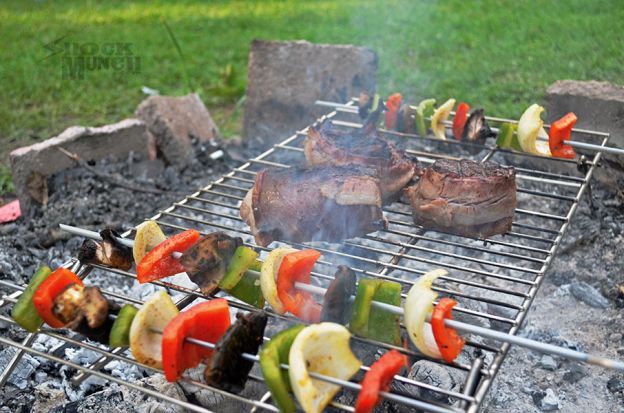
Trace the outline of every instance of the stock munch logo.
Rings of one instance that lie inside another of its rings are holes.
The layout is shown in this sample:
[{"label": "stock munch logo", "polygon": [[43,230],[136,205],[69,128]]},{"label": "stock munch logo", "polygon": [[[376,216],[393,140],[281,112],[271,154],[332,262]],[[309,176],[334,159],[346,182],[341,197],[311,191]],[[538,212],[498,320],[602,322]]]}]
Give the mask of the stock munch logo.
[{"label": "stock munch logo", "polygon": [[82,43],[74,42],[62,42],[68,36],[66,35],[43,46],[50,52],[46,59],[60,55],[61,67],[61,75],[63,79],[69,79],[84,80],[86,72],[105,70],[113,72],[119,72],[135,74],[140,73],[141,69],[141,57],[134,54],[132,43],[118,42],[103,43],[87,42]]}]

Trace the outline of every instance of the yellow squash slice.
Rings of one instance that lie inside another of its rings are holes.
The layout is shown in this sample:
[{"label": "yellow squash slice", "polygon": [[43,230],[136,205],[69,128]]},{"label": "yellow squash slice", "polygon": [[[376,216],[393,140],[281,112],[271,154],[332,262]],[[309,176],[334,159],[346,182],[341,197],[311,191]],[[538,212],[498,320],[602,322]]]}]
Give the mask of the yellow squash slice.
[{"label": "yellow squash slice", "polygon": [[456,101],[455,99],[450,99],[436,109],[432,116],[431,121],[431,128],[435,137],[442,140],[446,140],[446,136],[445,132],[446,128],[444,123],[448,118],[455,105]]},{"label": "yellow squash slice", "polygon": [[278,314],[284,314],[286,311],[278,296],[276,280],[281,263],[284,257],[289,254],[298,251],[294,249],[286,247],[280,247],[271,251],[262,265],[260,276],[260,285],[262,293],[265,299]]},{"label": "yellow squash slice", "polygon": [[136,234],[133,247],[133,254],[135,262],[137,265],[148,252],[156,246],[166,240],[166,236],[156,222],[151,220],[148,220],[136,227]]}]

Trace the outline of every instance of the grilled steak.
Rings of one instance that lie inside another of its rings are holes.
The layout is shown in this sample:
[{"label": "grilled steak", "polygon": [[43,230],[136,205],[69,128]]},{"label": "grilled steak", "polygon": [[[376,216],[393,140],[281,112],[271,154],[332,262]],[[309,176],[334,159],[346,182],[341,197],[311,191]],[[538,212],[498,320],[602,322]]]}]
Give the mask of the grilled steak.
[{"label": "grilled steak", "polygon": [[308,128],[308,133],[304,143],[304,150],[307,164],[313,166],[359,164],[374,169],[379,180],[384,203],[394,200],[403,188],[410,182],[416,171],[416,164],[408,159],[391,144],[380,138],[373,127],[368,127],[355,132],[347,132],[339,130],[329,122],[324,122],[318,130],[312,127]]},{"label": "grilled steak", "polygon": [[476,238],[484,238],[497,234],[505,234],[511,227],[516,201],[516,193],[515,172],[513,168],[504,167],[492,162],[479,163],[471,160],[438,160],[429,168],[425,169],[420,181],[415,185],[405,190],[412,206],[415,223],[426,228]]},{"label": "grilled steak", "polygon": [[257,174],[253,188],[248,192],[240,207],[240,214],[250,227],[258,245],[267,246],[274,240],[298,242],[323,241],[338,241],[362,235],[386,228],[387,224],[381,209],[381,194],[377,179],[373,176],[375,171],[356,165],[338,167],[269,169],[262,170]]}]

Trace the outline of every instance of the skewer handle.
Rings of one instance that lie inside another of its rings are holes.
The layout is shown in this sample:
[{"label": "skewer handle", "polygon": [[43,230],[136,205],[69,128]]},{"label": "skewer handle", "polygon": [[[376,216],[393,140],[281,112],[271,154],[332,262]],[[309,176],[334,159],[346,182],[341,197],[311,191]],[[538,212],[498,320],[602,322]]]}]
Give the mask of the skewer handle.
[{"label": "skewer handle", "polygon": [[[517,345],[543,353],[557,355],[569,359],[596,365],[617,370],[624,371],[624,362],[573,350],[497,331],[450,319],[445,319],[444,322],[447,327],[456,329],[461,332],[477,335],[499,341]],[[100,236],[97,232],[63,224],[59,224],[61,229],[70,233],[92,239],[101,240]],[[308,284],[296,282],[295,285],[296,289],[318,295],[325,295],[326,289]],[[402,316],[404,312],[403,308],[388,304],[375,301],[372,301],[372,305],[376,307]],[[133,247],[133,241],[126,238],[116,238],[121,242],[129,247]],[[430,321],[430,316],[428,316],[426,321]],[[352,295],[351,300],[356,299]]]}]

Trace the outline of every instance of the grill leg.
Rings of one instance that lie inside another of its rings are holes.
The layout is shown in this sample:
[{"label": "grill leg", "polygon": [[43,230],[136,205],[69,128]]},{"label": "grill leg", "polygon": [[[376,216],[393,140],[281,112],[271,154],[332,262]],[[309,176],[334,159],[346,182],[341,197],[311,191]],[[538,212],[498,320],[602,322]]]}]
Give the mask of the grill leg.
[{"label": "grill leg", "polygon": [[[4,370],[0,375],[0,388],[4,387],[4,386],[10,377],[12,373],[25,353],[24,350],[18,349],[12,358],[9,362]],[[34,341],[36,337],[36,333],[29,333],[26,337],[22,342],[22,345],[30,347]]]}]

